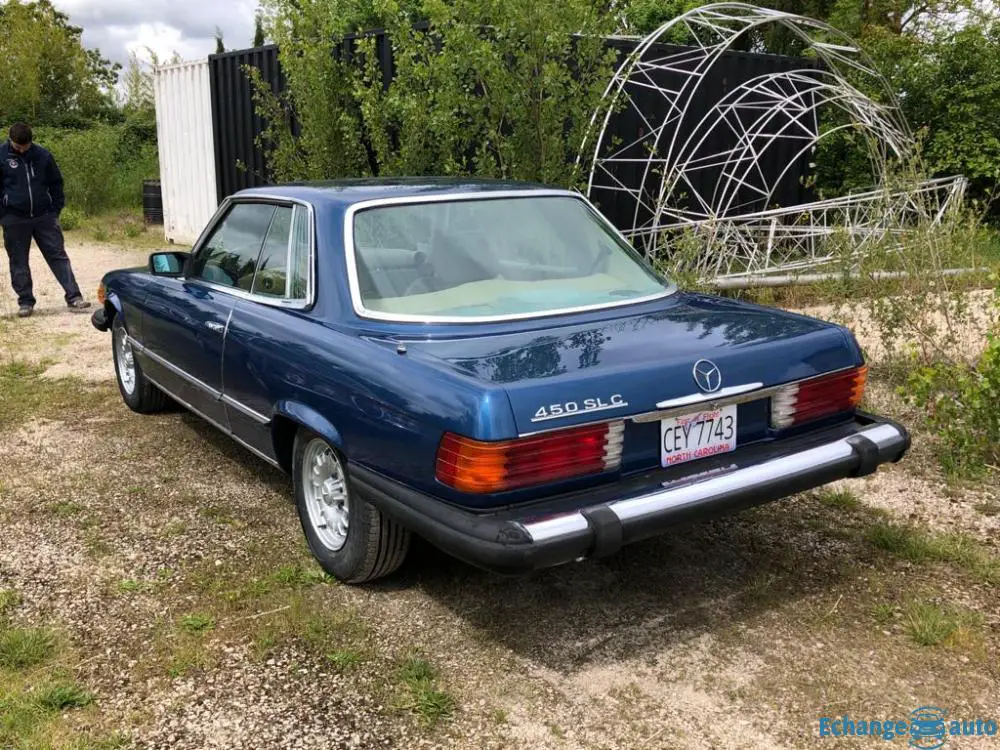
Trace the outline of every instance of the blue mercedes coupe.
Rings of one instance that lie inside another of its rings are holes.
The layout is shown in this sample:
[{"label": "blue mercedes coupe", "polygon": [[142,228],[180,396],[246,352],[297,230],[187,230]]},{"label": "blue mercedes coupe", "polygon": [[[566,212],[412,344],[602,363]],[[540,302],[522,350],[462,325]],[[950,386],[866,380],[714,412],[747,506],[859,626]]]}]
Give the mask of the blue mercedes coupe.
[{"label": "blue mercedes coupe", "polygon": [[414,533],[470,564],[501,573],[518,573],[617,552],[622,546],[664,532],[669,526],[782,498],[838,479],[865,475],[904,456],[910,440],[903,426],[859,410],[868,373],[859,347],[849,330],[820,320],[725,298],[685,292],[661,276],[584,197],[576,193],[523,183],[425,179],[349,181],[247,189],[225,200],[190,252],[156,252],[144,268],[112,271],[102,279],[94,327],[111,332],[118,385],[126,405],[138,413],[154,412],[171,400],[196,413],[265,461],[291,474],[300,520],[310,548],[324,569],[340,580],[357,584],[387,575],[401,566]]}]

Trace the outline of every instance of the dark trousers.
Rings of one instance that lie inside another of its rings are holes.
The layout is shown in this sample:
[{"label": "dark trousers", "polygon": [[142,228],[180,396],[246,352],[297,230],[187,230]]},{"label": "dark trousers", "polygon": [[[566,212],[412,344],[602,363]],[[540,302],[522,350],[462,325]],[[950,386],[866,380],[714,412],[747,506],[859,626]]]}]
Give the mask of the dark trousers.
[{"label": "dark trousers", "polygon": [[3,224],[3,238],[10,265],[11,282],[18,299],[18,306],[34,306],[36,301],[33,295],[32,280],[29,264],[29,250],[33,239],[52,272],[63,288],[66,302],[71,302],[82,297],[79,287],[74,276],[69,258],[66,253],[63,234],[56,213],[48,213],[32,219],[23,219],[7,216]]}]

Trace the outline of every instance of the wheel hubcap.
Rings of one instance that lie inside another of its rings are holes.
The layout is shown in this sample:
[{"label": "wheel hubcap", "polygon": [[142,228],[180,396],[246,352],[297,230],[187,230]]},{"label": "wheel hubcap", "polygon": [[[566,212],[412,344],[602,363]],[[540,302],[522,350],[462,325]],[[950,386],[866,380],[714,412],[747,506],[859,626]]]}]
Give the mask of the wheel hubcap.
[{"label": "wheel hubcap", "polygon": [[308,517],[317,538],[330,551],[339,551],[346,542],[349,525],[349,498],[345,475],[340,460],[326,442],[320,439],[314,439],[305,448],[302,465],[302,481]]},{"label": "wheel hubcap", "polygon": [[130,395],[134,392],[135,388],[136,380],[134,353],[128,338],[124,331],[120,329],[118,335],[118,344],[116,349],[119,376],[123,389]]}]

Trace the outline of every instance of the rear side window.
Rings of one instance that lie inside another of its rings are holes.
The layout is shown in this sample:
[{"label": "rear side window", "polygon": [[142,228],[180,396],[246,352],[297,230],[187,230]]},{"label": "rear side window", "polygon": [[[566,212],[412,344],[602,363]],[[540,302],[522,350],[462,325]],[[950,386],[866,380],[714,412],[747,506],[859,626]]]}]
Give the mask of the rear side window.
[{"label": "rear side window", "polygon": [[251,293],[272,297],[283,298],[287,296],[288,273],[288,258],[293,209],[286,206],[279,206],[275,211],[263,245]]},{"label": "rear side window", "polygon": [[273,205],[258,203],[235,204],[215,229],[193,259],[190,276],[213,283],[241,289],[248,292],[252,289],[255,274],[262,247],[276,209]]},{"label": "rear side window", "polygon": [[276,210],[263,245],[252,290],[253,294],[302,302],[308,298],[309,286],[309,267],[310,247],[309,214],[307,209],[298,205],[294,207],[279,206]]},{"label": "rear side window", "polygon": [[290,256],[290,274],[289,297],[295,300],[307,300],[309,295],[310,233],[310,219],[308,210],[304,206],[297,205],[293,211]]}]

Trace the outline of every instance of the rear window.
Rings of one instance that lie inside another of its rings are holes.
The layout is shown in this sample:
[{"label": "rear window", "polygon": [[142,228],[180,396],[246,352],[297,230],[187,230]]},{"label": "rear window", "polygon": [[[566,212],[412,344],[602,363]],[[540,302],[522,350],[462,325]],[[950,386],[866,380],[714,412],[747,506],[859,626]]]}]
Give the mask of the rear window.
[{"label": "rear window", "polygon": [[455,319],[531,315],[618,304],[669,294],[675,287],[662,279],[584,201],[568,196],[538,196],[430,202],[372,207],[354,214],[354,260],[359,297],[365,309],[388,316]]}]

